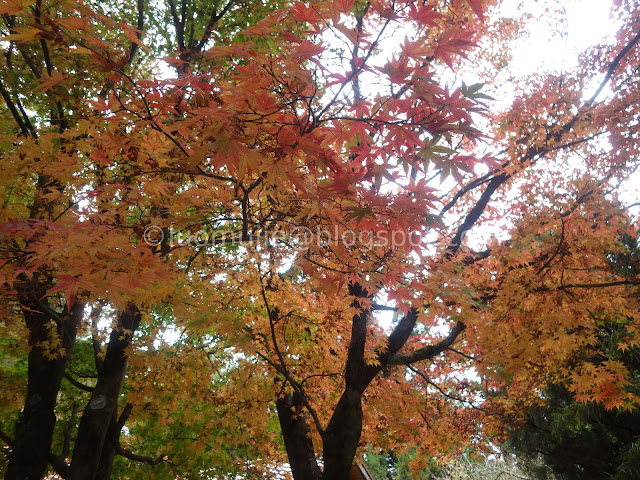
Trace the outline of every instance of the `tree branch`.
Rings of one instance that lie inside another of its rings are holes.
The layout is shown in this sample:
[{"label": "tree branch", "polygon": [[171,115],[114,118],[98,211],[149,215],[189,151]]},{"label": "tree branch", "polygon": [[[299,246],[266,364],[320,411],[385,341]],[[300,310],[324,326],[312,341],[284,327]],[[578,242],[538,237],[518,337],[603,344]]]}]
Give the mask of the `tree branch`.
[{"label": "tree branch", "polygon": [[465,218],[463,222],[458,228],[454,236],[449,245],[445,258],[452,258],[459,249],[462,243],[464,236],[475,224],[481,216],[495,191],[509,179],[511,176],[503,172],[490,181],[477,202]]},{"label": "tree branch", "polygon": [[586,284],[571,284],[561,285],[556,288],[539,287],[534,291],[539,292],[557,290],[566,290],[576,288],[605,288],[625,285],[636,286],[640,285],[640,280],[620,280],[622,281],[606,282],[602,283]]},{"label": "tree branch", "polygon": [[[113,432],[114,437],[113,441],[116,445],[116,453],[129,459],[135,461],[149,464],[150,465],[155,465],[164,460],[164,456],[161,452],[156,458],[151,457],[136,455],[129,451],[123,448],[119,442],[119,437],[122,430],[132,411],[133,404],[127,403],[117,420]],[[117,410],[113,413],[116,414]]]},{"label": "tree branch", "polygon": [[279,373],[283,375],[287,381],[298,395],[312,418],[316,428],[321,435],[324,431],[319,416],[308,400],[301,384],[294,379],[289,372],[283,355],[278,345],[275,329],[275,319],[277,312],[271,309],[270,305],[267,298],[265,288],[261,282],[261,291],[264,304],[269,318],[271,339],[279,364],[279,366],[270,361],[266,356],[260,355],[263,358],[276,369]]},{"label": "tree branch", "polygon": [[[499,187],[509,179],[512,175],[502,172],[491,180],[479,199],[458,228],[447,250],[444,258],[451,258],[459,249],[464,236],[476,223],[484,211],[491,197]],[[553,134],[547,133],[547,140],[553,138],[559,141],[563,135],[571,130],[579,118],[585,107],[592,105],[595,100],[605,86],[624,57],[640,40],[640,31],[636,36],[623,48],[612,62],[602,83],[592,98],[584,103],[576,114],[558,131]],[[586,138],[552,147],[539,147],[529,151],[520,161],[521,164],[536,157],[586,141]],[[486,176],[478,179],[481,183],[472,182],[461,190],[461,194],[456,194],[453,200],[442,209],[445,213],[466,192],[486,182]],[[596,134],[590,137],[596,138]]]},{"label": "tree branch", "polygon": [[[136,36],[139,42],[142,38],[142,31],[144,27],[144,0],[137,0],[137,7],[138,13],[136,29],[137,29]],[[132,41],[127,62],[129,64],[131,64],[139,47],[137,43]]]},{"label": "tree branch", "polygon": [[14,444],[14,439],[12,438],[2,430],[0,428],[0,439],[10,446]]},{"label": "tree branch", "polygon": [[65,459],[60,456],[56,456],[52,454],[50,454],[48,459],[50,464],[58,475],[63,478],[68,478],[69,474],[69,466],[66,462]]},{"label": "tree branch", "polygon": [[470,355],[464,353],[456,349],[449,347],[447,350],[451,351],[463,357],[476,362],[482,363],[482,361]]},{"label": "tree branch", "polygon": [[[530,291],[529,293],[537,293],[559,291],[568,291],[575,288],[583,288],[587,289],[592,288],[606,288],[625,285],[634,286],[640,286],[640,280],[622,280],[618,281],[588,284],[570,284],[560,285],[556,287],[538,287]],[[480,297],[480,301],[484,302],[498,298],[498,294],[488,294]]]},{"label": "tree branch", "polygon": [[448,336],[439,342],[433,345],[429,345],[407,354],[398,354],[389,359],[389,365],[410,365],[419,361],[431,359],[448,349],[456,340],[465,327],[465,326],[462,322],[458,321],[451,331]]},{"label": "tree branch", "polygon": [[215,25],[230,9],[235,3],[235,0],[229,0],[228,2],[218,14],[216,8],[213,9],[211,15],[209,22],[205,29],[205,31],[201,40],[196,47],[196,51],[200,52],[210,38],[212,32]]},{"label": "tree branch", "polygon": [[[345,377],[346,389],[353,388],[362,392],[368,383],[363,376],[363,370],[366,370],[366,365],[364,361],[364,354],[366,342],[367,330],[367,324],[371,313],[370,310],[363,309],[358,299],[370,296],[364,288],[357,282],[348,286],[349,294],[357,298],[352,301],[352,306],[356,308],[362,308],[361,313],[354,315],[352,319],[351,333],[345,369]],[[362,384],[366,382],[364,386]]]},{"label": "tree branch", "polygon": [[92,344],[94,352],[94,360],[98,374],[102,368],[103,360],[101,354],[101,347],[100,343],[98,339],[98,321],[101,313],[105,303],[99,303],[98,305],[93,307],[90,315],[92,326]]},{"label": "tree branch", "polygon": [[536,276],[539,275],[550,266],[553,261],[559,254],[564,244],[565,234],[565,226],[564,217],[561,217],[561,229],[560,238],[557,246],[554,252],[548,259],[542,267],[540,267],[536,273]]},{"label": "tree branch", "polygon": [[39,79],[43,76],[39,69],[31,58],[27,53],[23,47],[17,46],[17,48],[20,53],[32,72],[37,79]]},{"label": "tree branch", "polygon": [[178,45],[182,51],[185,49],[184,38],[184,27],[183,23],[179,19],[174,0],[168,0],[175,30],[176,30]]},{"label": "tree branch", "polygon": [[391,311],[396,312],[398,311],[398,307],[394,307],[380,304],[376,303],[372,303],[372,310],[375,311]]},{"label": "tree branch", "polygon": [[59,325],[63,322],[63,321],[59,314],[55,311],[47,306],[36,294],[30,293],[29,298],[37,305],[42,309],[45,314],[46,314]]},{"label": "tree branch", "polygon": [[116,453],[130,460],[151,465],[156,465],[160,463],[165,460],[165,455],[161,453],[156,457],[143,456],[135,454],[124,448],[119,444],[116,448]]},{"label": "tree branch", "polygon": [[[53,71],[54,70],[46,40],[44,38],[40,38],[40,42],[42,49],[46,67],[48,75],[51,76]],[[41,21],[42,13],[42,0],[37,0],[36,3],[34,13],[36,24],[42,25],[42,19]]]},{"label": "tree branch", "polygon": [[387,340],[387,349],[380,357],[381,368],[387,366],[389,362],[389,359],[393,358],[397,353],[403,347],[410,336],[417,321],[418,315],[418,311],[416,308],[412,308],[400,321],[392,331]]},{"label": "tree branch", "polygon": [[83,384],[75,379],[67,372],[65,372],[64,376],[71,384],[80,389],[90,393],[94,391],[94,388]]},{"label": "tree branch", "polygon": [[[499,172],[492,171],[470,182],[460,189],[456,193],[452,199],[440,210],[440,215],[442,215],[455,206],[455,205],[460,198],[470,191],[490,181],[494,175]],[[505,163],[502,166],[502,168],[506,167],[509,164]]]},{"label": "tree branch", "polygon": [[489,415],[495,415],[490,412],[474,404],[472,401],[457,397],[446,392],[438,385],[432,381],[422,372],[411,366],[408,366],[409,370],[420,376],[427,384],[435,388],[440,394],[449,399],[460,402],[464,404],[468,404],[471,408],[475,409]]},{"label": "tree branch", "polygon": [[130,415],[133,407],[133,404],[129,403],[127,403],[124,408],[119,417],[116,423],[116,430],[119,434],[124,426]]},{"label": "tree branch", "polygon": [[9,93],[5,88],[0,80],[0,93],[5,101],[9,110],[17,124],[23,136],[30,136],[34,133],[29,129],[27,125],[21,116],[19,111],[16,107]]},{"label": "tree branch", "polygon": [[594,94],[587,103],[589,104],[593,104],[604,88],[610,79],[622,60],[626,55],[640,40],[640,32],[638,32],[634,38],[622,49],[614,59],[610,65],[604,78],[599,87]]}]

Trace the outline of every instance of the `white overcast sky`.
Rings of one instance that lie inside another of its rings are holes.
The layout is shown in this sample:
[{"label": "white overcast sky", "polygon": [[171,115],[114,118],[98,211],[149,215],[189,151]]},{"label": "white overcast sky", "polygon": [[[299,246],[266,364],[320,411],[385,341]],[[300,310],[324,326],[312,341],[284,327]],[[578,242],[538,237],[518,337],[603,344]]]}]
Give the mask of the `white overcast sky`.
[{"label": "white overcast sky", "polygon": [[[519,16],[523,9],[538,19],[529,25],[530,36],[518,42],[517,49],[513,57],[513,68],[520,74],[524,75],[543,70],[555,70],[560,71],[572,68],[577,64],[578,54],[590,46],[599,43],[603,38],[615,34],[617,26],[610,18],[611,0],[536,0],[524,2],[517,0],[505,0],[500,12],[505,16]],[[543,12],[547,8],[564,10],[564,24],[551,31]]]}]

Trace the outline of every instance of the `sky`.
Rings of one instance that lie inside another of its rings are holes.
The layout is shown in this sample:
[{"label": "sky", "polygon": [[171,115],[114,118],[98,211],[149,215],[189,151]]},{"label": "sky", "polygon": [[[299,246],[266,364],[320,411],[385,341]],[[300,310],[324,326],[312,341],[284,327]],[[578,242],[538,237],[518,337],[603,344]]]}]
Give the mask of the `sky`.
[{"label": "sky", "polygon": [[[524,75],[543,70],[558,70],[569,69],[577,65],[578,53],[608,36],[616,33],[617,25],[611,19],[609,14],[612,5],[611,0],[536,0],[524,2],[517,0],[505,0],[501,10],[504,16],[515,16],[524,9],[538,19],[530,25],[530,37],[519,42],[514,57],[513,68],[520,74]],[[544,14],[546,8],[564,10],[564,25],[559,26],[555,32],[550,29],[547,23],[549,16]]]}]

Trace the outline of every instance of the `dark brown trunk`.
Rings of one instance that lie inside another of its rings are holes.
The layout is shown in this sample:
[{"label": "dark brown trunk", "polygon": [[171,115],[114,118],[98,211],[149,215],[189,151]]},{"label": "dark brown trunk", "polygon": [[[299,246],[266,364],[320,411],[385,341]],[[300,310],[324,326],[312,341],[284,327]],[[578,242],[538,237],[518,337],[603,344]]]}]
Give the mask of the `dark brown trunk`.
[{"label": "dark brown trunk", "polygon": [[108,427],[97,470],[95,477],[95,480],[110,480],[112,469],[120,434],[120,430],[117,426],[116,415],[115,410]]},{"label": "dark brown trunk", "polygon": [[128,419],[134,405],[127,403],[118,419],[115,411],[110,422],[102,451],[100,460],[95,478],[97,480],[110,480],[114,460],[120,446],[119,440],[122,429]]},{"label": "dark brown trunk", "polygon": [[[45,292],[31,291],[29,295],[20,295],[20,300],[23,307],[24,315],[29,332],[29,344],[31,348],[28,359],[28,379],[25,405],[16,428],[14,442],[4,480],[41,480],[45,474],[49,461],[50,449],[56,420],[55,407],[60,385],[75,341],[77,329],[83,313],[83,306],[77,305],[66,315],[51,311],[47,313],[36,311],[46,306],[33,301],[33,297],[41,298]],[[64,353],[50,358],[40,345],[44,342],[50,341],[52,332],[49,327],[51,321],[56,321],[57,327],[55,332],[59,337]]]},{"label": "dark brown trunk", "polygon": [[[345,369],[345,388],[337,404],[327,427],[322,434],[323,444],[323,480],[348,480],[351,468],[361,436],[363,416],[362,411],[362,395],[368,385],[378,372],[378,368],[365,364],[364,355],[367,332],[367,324],[370,317],[370,311],[362,308],[359,313],[352,317],[351,336]],[[359,298],[366,298],[371,296],[358,283],[349,286],[349,293],[354,296],[353,307],[360,308]]]},{"label": "dark brown trunk", "polygon": [[139,311],[134,307],[130,306],[127,310],[119,314],[117,327],[112,330],[106,354],[98,374],[98,380],[88,404],[83,412],[74,449],[70,471],[70,480],[95,480],[100,466],[102,455],[110,424],[117,411],[117,404],[125,374],[127,365],[126,349],[131,345],[133,335],[139,324],[141,316]]},{"label": "dark brown trunk", "polygon": [[276,405],[282,433],[287,453],[292,474],[295,480],[320,480],[322,474],[318,466],[316,459],[312,440],[310,436],[311,432],[309,425],[305,419],[300,413],[303,407],[303,403],[298,393],[280,398],[276,401]]},{"label": "dark brown trunk", "polygon": [[323,459],[324,463],[323,480],[349,480],[349,474],[361,436],[363,415],[362,414],[361,393],[357,390],[348,388],[342,395],[335,409],[328,426],[323,433]]}]

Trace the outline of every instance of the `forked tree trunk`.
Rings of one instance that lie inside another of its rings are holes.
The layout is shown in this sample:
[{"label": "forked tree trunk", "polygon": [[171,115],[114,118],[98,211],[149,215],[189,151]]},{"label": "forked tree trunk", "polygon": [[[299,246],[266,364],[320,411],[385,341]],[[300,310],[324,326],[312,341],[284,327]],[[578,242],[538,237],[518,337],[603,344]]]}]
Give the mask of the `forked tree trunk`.
[{"label": "forked tree trunk", "polygon": [[[79,427],[70,469],[70,480],[95,480],[98,474],[98,470],[109,473],[111,466],[105,464],[113,461],[113,456],[110,452],[113,446],[111,435],[105,444],[109,431],[109,427],[117,413],[117,404],[125,374],[127,365],[127,350],[132,341],[132,337],[140,322],[141,316],[139,311],[131,305],[127,310],[119,314],[117,327],[112,330],[106,354],[98,374],[98,380],[90,399],[84,410]],[[106,457],[102,458],[105,445],[107,447]]]},{"label": "forked tree trunk", "polygon": [[[349,292],[354,298],[352,305],[361,310],[352,318],[351,335],[345,369],[345,388],[334,410],[328,425],[321,433],[323,444],[323,464],[322,480],[349,480],[350,473],[362,432],[363,413],[362,408],[362,397],[367,387],[387,364],[409,364],[414,361],[432,358],[452,344],[464,327],[460,322],[447,338],[435,345],[431,345],[417,351],[410,358],[394,357],[406,342],[414,328],[418,315],[418,309],[411,309],[396,325],[387,340],[387,349],[378,355],[379,365],[368,365],[364,357],[367,334],[367,326],[372,311],[361,307],[359,299],[372,296],[357,283],[349,286]],[[283,426],[283,433],[290,462],[304,462],[311,464],[307,456],[299,455],[297,451],[288,446]],[[314,477],[298,476],[294,475],[295,480],[306,480]],[[299,411],[303,403],[300,399],[296,406]],[[304,427],[298,427],[302,432]],[[312,463],[315,465],[315,456]]]},{"label": "forked tree trunk", "polygon": [[303,408],[303,404],[298,394],[286,396],[277,400],[276,404],[282,432],[291,470],[294,480],[348,480],[361,434],[362,426],[362,418],[361,395],[358,391],[351,389],[344,392],[336,408],[329,424],[322,434],[323,442],[323,471],[319,468],[310,435],[311,430],[306,418],[299,413]]}]

